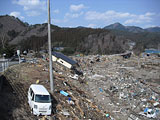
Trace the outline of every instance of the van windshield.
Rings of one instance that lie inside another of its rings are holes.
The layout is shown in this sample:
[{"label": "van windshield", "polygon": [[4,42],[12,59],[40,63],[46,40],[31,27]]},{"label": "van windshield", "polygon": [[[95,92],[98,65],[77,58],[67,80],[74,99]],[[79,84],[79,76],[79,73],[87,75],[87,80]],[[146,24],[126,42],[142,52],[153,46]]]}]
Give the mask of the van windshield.
[{"label": "van windshield", "polygon": [[50,103],[51,101],[50,96],[48,95],[35,95],[35,102],[46,103]]}]

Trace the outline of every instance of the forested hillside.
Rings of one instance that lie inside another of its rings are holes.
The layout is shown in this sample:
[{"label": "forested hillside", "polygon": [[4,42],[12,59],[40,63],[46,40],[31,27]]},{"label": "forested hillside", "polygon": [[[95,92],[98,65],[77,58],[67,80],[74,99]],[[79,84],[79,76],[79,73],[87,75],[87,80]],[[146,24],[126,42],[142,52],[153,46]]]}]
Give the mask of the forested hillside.
[{"label": "forested hillside", "polygon": [[[51,25],[52,43],[52,48],[57,47],[62,47],[65,49],[61,52],[68,54],[80,53],[87,54],[111,54],[122,53],[128,50],[129,50],[129,43],[134,42],[135,44],[134,49],[143,51],[146,48],[155,48],[157,49],[160,43],[160,33],[158,32],[147,32],[143,31],[139,32],[134,32],[126,31],[127,28],[123,26],[119,24],[114,25],[114,26],[123,29],[125,28],[125,31],[121,30],[109,29],[108,30],[106,26],[105,29],[95,29],[82,27],[72,28],[63,28],[53,25]],[[28,23],[24,23],[17,18],[6,15],[7,16],[0,16],[0,50],[1,54],[6,53],[13,51],[13,52],[17,49],[19,49],[23,51],[28,49],[37,51],[44,50],[48,50],[47,23],[43,24],[29,25]],[[138,27],[132,27],[132,30],[136,31],[141,29]],[[109,28],[113,27],[111,24]]]}]

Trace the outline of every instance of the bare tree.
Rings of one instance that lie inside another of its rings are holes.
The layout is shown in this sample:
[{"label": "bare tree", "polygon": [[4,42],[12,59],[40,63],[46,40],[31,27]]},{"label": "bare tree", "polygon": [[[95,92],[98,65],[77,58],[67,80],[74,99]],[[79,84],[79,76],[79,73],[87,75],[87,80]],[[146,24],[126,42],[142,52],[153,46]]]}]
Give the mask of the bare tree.
[{"label": "bare tree", "polygon": [[140,62],[140,56],[142,52],[143,52],[145,47],[143,47],[145,46],[140,44],[138,45],[137,46],[137,47],[134,51],[134,53],[137,57],[138,55],[138,67],[140,68],[141,67]]},{"label": "bare tree", "polygon": [[1,33],[0,35],[0,39],[2,46],[3,50],[4,49],[6,44],[8,40],[8,38],[5,33]]}]

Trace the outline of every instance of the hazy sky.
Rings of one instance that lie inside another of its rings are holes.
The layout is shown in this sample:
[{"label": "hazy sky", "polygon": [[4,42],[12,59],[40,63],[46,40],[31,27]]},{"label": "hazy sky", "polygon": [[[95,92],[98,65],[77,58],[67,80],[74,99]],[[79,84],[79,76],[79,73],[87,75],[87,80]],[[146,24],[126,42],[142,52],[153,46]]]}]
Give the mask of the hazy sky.
[{"label": "hazy sky", "polygon": [[[125,25],[131,25],[143,27],[143,28],[156,26],[160,26],[160,0],[50,0],[51,4],[51,14],[52,24],[57,25],[61,27],[72,27],[83,26],[96,28],[101,27],[101,28],[110,24],[117,22],[119,22]],[[27,22],[30,24],[37,24],[47,22],[47,1],[49,0],[0,0],[0,15],[7,15],[5,14],[11,15],[17,17],[22,20],[22,21]]]}]

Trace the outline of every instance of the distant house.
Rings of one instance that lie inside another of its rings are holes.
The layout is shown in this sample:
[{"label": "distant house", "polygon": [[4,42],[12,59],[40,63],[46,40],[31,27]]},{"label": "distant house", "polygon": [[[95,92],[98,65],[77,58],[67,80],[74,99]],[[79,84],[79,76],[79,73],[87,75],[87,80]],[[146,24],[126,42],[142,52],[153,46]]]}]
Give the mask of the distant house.
[{"label": "distant house", "polygon": [[128,53],[122,54],[121,56],[126,59],[131,57],[132,53],[130,52]]},{"label": "distant house", "polygon": [[57,51],[61,51],[64,50],[64,47],[55,47],[53,48]]},{"label": "distant house", "polygon": [[52,52],[52,60],[57,62],[70,69],[71,69],[78,64],[77,63],[77,62],[68,57],[63,54],[59,52]]},{"label": "distant house", "polygon": [[145,49],[145,53],[150,54],[160,54],[160,50],[152,49]]},{"label": "distant house", "polygon": [[160,50],[152,49],[145,49],[145,53],[144,51],[143,56],[148,56],[153,55],[151,56],[155,55],[158,55],[159,58],[160,54]]}]

